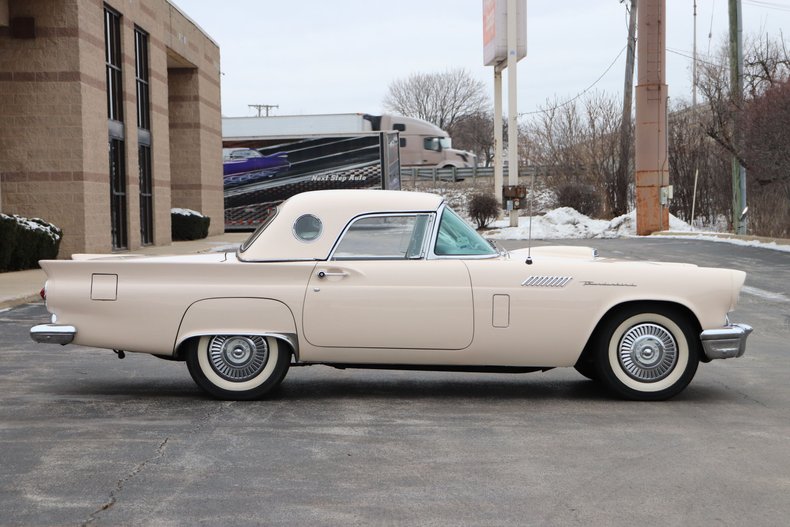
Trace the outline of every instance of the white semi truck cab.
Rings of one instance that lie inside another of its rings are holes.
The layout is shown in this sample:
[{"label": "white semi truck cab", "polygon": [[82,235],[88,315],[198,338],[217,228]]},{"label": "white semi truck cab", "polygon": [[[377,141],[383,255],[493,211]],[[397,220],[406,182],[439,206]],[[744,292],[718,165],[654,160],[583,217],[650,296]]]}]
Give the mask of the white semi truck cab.
[{"label": "white semi truck cab", "polygon": [[436,166],[440,168],[449,167],[465,168],[477,166],[477,158],[473,153],[452,148],[452,140],[444,130],[424,120],[401,116],[384,114],[380,116],[364,115],[365,119],[371,122],[373,130],[398,130],[400,137],[400,153],[402,166]]}]

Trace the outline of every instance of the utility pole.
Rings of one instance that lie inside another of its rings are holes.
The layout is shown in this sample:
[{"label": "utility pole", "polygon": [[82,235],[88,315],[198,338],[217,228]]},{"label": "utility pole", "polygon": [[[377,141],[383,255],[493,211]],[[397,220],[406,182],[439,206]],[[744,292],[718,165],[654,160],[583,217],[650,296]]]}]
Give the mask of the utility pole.
[{"label": "utility pole", "polygon": [[638,17],[638,80],[636,88],[635,171],[637,218],[637,234],[641,236],[668,228],[668,203],[670,196],[667,139],[667,115],[668,87],[666,83],[666,0],[639,0]]},{"label": "utility pole", "polygon": [[[692,80],[692,110],[695,117],[698,115],[697,106],[697,0],[693,1],[693,35]],[[695,215],[696,199],[699,172],[698,161],[695,161],[695,171],[692,198],[692,204],[690,222],[693,229]]]},{"label": "utility pole", "polygon": [[694,0],[693,5],[693,50],[692,73],[692,107],[696,113],[697,97],[697,79],[698,81],[697,72],[697,1]]},{"label": "utility pole", "polygon": [[[729,0],[729,40],[730,62],[730,96],[733,113],[732,128],[733,141],[736,152],[741,148],[741,119],[743,104],[743,65],[741,0]],[[733,226],[736,234],[746,234],[747,230],[746,209],[746,171],[737,156],[733,154],[732,161],[733,211]]]},{"label": "utility pole", "polygon": [[266,117],[268,117],[270,113],[270,109],[279,108],[279,105],[254,104],[251,104],[247,107],[257,110],[257,117],[261,117],[261,111],[265,109]]},{"label": "utility pole", "polygon": [[[617,209],[611,212],[618,216],[627,212],[627,191],[629,175],[629,165],[631,141],[631,123],[634,77],[634,65],[636,49],[636,24],[637,0],[630,0],[629,26],[628,35],[626,65],[624,82],[623,103],[620,136],[620,159],[618,167],[616,194],[614,202]],[[626,195],[620,196],[618,192],[622,188],[626,189]]]}]

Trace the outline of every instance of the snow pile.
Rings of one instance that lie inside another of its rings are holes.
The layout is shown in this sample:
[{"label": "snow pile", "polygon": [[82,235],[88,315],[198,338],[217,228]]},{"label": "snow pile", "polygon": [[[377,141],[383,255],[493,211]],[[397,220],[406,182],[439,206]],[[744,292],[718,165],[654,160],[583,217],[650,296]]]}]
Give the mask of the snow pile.
[{"label": "snow pile", "polygon": [[189,216],[206,217],[200,213],[190,209],[182,208],[171,208],[171,214],[175,214],[183,216]]},{"label": "snow pile", "polygon": [[62,236],[62,230],[56,226],[40,218],[27,218],[14,214],[10,216],[0,213],[0,216],[10,221],[13,221],[23,229],[30,231],[38,232],[51,238],[54,243],[60,240]]},{"label": "snow pile", "polygon": [[[547,212],[544,216],[532,216],[532,239],[570,239],[613,238],[636,235],[636,211],[608,220],[592,219],[570,207],[563,207]],[[509,220],[501,220],[491,224],[492,230],[485,231],[484,236],[494,239],[511,240],[523,240],[529,238],[530,218],[521,216],[518,227],[509,227]],[[691,226],[674,216],[670,216],[669,230],[677,232],[687,232],[692,230]]]}]

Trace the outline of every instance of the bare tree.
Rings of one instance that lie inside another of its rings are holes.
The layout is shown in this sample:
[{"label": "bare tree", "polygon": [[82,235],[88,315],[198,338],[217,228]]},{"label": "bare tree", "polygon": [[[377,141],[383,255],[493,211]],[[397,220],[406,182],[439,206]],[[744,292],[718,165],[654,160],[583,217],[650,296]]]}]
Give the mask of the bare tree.
[{"label": "bare tree", "polygon": [[[692,222],[692,208],[696,205],[693,215],[705,224],[715,224],[720,217],[729,218],[731,206],[730,158],[711,139],[700,124],[700,116],[697,110],[684,100],[673,104],[670,113],[668,125],[668,143],[670,180],[674,188],[674,196],[670,204],[671,213],[688,222]],[[697,182],[695,199],[695,178]]]},{"label": "bare tree", "polygon": [[388,110],[407,116],[426,120],[445,130],[451,128],[460,118],[485,112],[489,106],[489,99],[483,83],[473,78],[466,69],[454,69],[439,73],[415,73],[404,79],[399,79],[390,83],[384,102],[384,107]]},{"label": "bare tree", "polygon": [[755,206],[750,206],[751,225],[754,232],[769,236],[790,237],[790,144],[787,138],[787,125],[790,121],[790,80],[782,82],[776,82],[760,96],[748,102],[745,109],[744,128],[744,156],[750,165],[750,177],[748,178],[750,202]]},{"label": "bare tree", "polygon": [[472,152],[476,154],[480,163],[488,167],[492,163],[494,155],[494,121],[492,113],[483,111],[462,116],[446,129],[452,138],[454,147]]},{"label": "bare tree", "polygon": [[[743,145],[735,143],[732,127],[736,114],[744,111],[744,107],[736,107],[731,98],[729,82],[728,48],[722,44],[717,54],[700,64],[698,85],[706,101],[708,107],[702,122],[706,132],[713,139],[725,150],[736,157],[743,166],[749,168],[749,160],[744,156]],[[745,102],[761,97],[767,90],[778,83],[784,82],[790,78],[790,55],[784,41],[767,37],[747,38],[744,55],[744,70]]]},{"label": "bare tree", "polygon": [[530,156],[548,177],[562,203],[564,195],[570,202],[560,204],[574,207],[585,213],[602,213],[610,216],[624,214],[627,210],[630,181],[618,177],[618,168],[620,160],[619,139],[621,112],[614,97],[595,93],[578,103],[574,101],[562,104],[550,101],[524,127],[527,138],[523,141],[531,146]]},{"label": "bare tree", "polygon": [[[744,103],[737,107],[730,98],[726,47],[722,47],[717,55],[702,64],[699,86],[705,98],[707,107],[701,119],[705,131],[726,153],[734,155],[748,171],[748,188],[749,202],[757,207],[750,207],[751,229],[756,234],[782,236],[790,234],[790,213],[788,205],[790,198],[790,167],[788,163],[790,151],[786,138],[786,124],[790,119],[790,56],[786,42],[766,37],[747,39],[744,57]],[[735,143],[732,125],[736,114],[740,114],[740,121],[743,125],[741,140]],[[729,179],[729,171],[724,171],[721,177]]]},{"label": "bare tree", "polygon": [[782,39],[772,39],[767,36],[759,36],[761,37],[748,39],[744,59],[744,77],[746,94],[750,98],[759,97],[774,85],[782,83],[790,77],[790,55],[786,42]]},{"label": "bare tree", "polygon": [[604,204],[605,214],[612,216],[618,216],[627,213],[628,181],[623,181],[619,170],[621,147],[620,139],[622,112],[616,99],[597,92],[586,99],[584,103],[586,139],[583,143],[583,154],[590,175],[596,183],[596,187],[603,190],[605,199]]}]

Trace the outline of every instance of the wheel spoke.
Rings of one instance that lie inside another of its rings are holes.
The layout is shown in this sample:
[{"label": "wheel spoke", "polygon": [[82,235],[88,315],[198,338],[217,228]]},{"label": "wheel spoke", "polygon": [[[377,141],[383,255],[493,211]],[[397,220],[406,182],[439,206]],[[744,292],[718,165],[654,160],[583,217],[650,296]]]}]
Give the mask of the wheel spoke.
[{"label": "wheel spoke", "polygon": [[208,354],[210,363],[215,372],[224,379],[235,382],[242,382],[252,379],[264,369],[269,356],[268,346],[264,337],[260,336],[237,336],[219,335],[211,338],[208,347]]},{"label": "wheel spoke", "polygon": [[629,376],[641,382],[656,382],[664,378],[671,373],[678,360],[678,348],[675,339],[667,329],[659,325],[650,323],[643,323],[631,327],[621,338],[618,348],[618,358],[623,369]]}]

